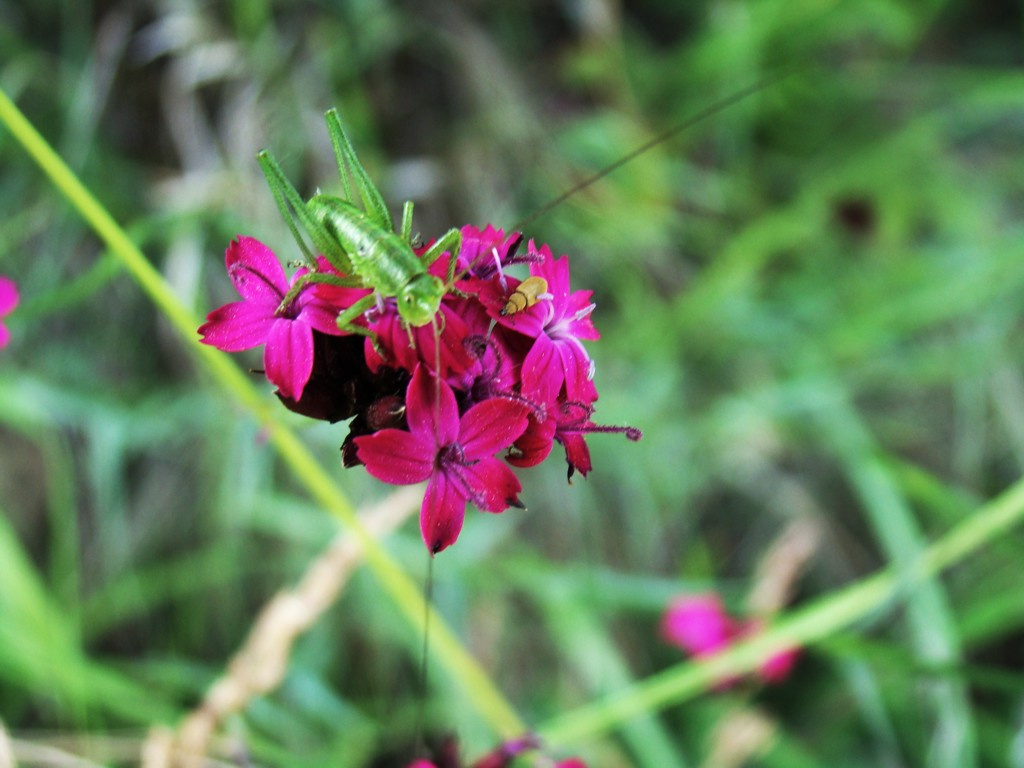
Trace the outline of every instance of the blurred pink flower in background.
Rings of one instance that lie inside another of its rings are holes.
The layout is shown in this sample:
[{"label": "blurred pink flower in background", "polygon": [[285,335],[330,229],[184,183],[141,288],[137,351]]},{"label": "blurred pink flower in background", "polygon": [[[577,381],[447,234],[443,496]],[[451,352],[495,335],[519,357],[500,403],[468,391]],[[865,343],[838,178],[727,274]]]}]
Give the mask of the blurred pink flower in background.
[{"label": "blurred pink flower in background", "polygon": [[[764,623],[758,619],[737,620],[728,615],[719,596],[714,593],[680,596],[670,603],[662,620],[661,633],[665,640],[697,658],[706,658],[728,647],[737,641],[760,632]],[[759,678],[766,683],[780,682],[786,678],[794,666],[800,650],[795,648],[778,653],[763,662],[758,671]],[[737,681],[731,679],[722,681],[722,685],[731,685]]]},{"label": "blurred pink flower in background", "polygon": [[[12,279],[4,276],[0,276],[0,320],[14,310],[17,305],[19,300],[19,296],[16,284]],[[6,326],[0,321],[0,349],[4,348],[8,343],[10,339],[10,334]]]}]

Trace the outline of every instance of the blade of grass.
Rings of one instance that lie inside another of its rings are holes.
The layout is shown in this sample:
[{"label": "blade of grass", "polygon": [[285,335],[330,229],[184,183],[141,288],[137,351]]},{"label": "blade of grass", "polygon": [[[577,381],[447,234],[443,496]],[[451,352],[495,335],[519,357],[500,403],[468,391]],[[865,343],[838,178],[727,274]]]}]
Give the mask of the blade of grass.
[{"label": "blade of grass", "polygon": [[[609,633],[582,601],[567,599],[562,594],[542,593],[538,590],[537,598],[544,601],[546,621],[561,648],[571,649],[571,661],[578,674],[594,692],[615,686],[623,687],[633,682],[634,678],[625,660],[610,638]],[[622,724],[622,738],[632,751],[639,765],[659,766],[659,768],[685,768],[687,762],[672,741],[658,717],[652,712],[643,712]]]},{"label": "blade of grass", "polygon": [[4,512],[0,511],[0,612],[0,675],[9,683],[33,691],[46,691],[60,710],[71,713],[80,723],[97,711],[114,713],[132,722],[143,723],[171,716],[171,711],[136,681],[88,658],[81,650],[76,616],[68,614],[47,589],[42,579],[23,549],[19,539]]},{"label": "blade of grass", "polygon": [[603,733],[640,714],[653,711],[691,699],[708,689],[716,680],[748,673],[773,654],[794,646],[809,646],[889,606],[893,601],[914,596],[911,587],[953,565],[1024,521],[1024,480],[1020,480],[996,498],[978,509],[943,537],[925,549],[905,567],[890,567],[847,587],[820,598],[804,607],[789,613],[764,634],[744,641],[705,661],[679,664],[604,699],[563,714],[537,729],[538,734],[549,744],[565,744]]},{"label": "blade of grass", "polygon": [[[827,400],[831,406],[818,414],[818,421],[832,453],[838,457],[862,503],[870,524],[888,561],[897,569],[920,555],[925,545],[924,537],[896,481],[880,456],[880,452],[866,426],[837,383],[820,387],[835,394]],[[965,685],[953,677],[933,681],[923,689],[924,697],[929,701],[935,729],[930,754],[929,764],[951,768],[968,768],[975,764],[976,739]],[[955,664],[962,661],[960,642],[949,602],[937,579],[926,579],[916,584],[906,606],[913,645],[923,662],[934,664]]]},{"label": "blade of grass", "polygon": [[423,633],[430,613],[431,652],[460,685],[478,713],[501,735],[509,738],[526,730],[522,720],[439,614],[430,606],[425,606],[422,594],[404,570],[365,529],[355,513],[353,505],[297,437],[278,417],[278,406],[260,393],[225,354],[211,347],[195,343],[199,321],[174,294],[171,288],[94,196],[85,187],[4,92],[0,88],[0,120],[122,264],[184,340],[186,348],[195,355],[215,382],[259,421],[275,449],[312,497],[353,532],[363,547],[368,564],[385,591],[416,632]]},{"label": "blade of grass", "polygon": [[845,680],[848,688],[857,703],[864,726],[871,735],[871,744],[876,757],[876,764],[896,768],[903,765],[897,735],[892,721],[885,707],[882,693],[875,673],[868,664],[861,660],[847,660],[839,663],[838,671]]}]

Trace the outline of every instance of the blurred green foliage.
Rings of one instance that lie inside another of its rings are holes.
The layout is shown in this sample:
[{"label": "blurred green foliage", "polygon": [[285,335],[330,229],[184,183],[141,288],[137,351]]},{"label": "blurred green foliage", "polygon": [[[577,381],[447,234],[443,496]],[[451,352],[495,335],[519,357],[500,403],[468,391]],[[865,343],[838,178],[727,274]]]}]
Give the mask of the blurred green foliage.
[{"label": "blurred green foliage", "polygon": [[[1024,463],[1023,293],[1024,87],[1019,3],[872,2],[508,2],[70,2],[0,3],[0,83],[200,315],[232,298],[221,255],[235,233],[255,235],[291,259],[290,242],[253,157],[269,146],[304,191],[336,189],[336,172],[320,115],[335,104],[388,201],[416,201],[416,229],[428,236],[464,222],[511,227],[567,188],[727,94],[789,66],[797,71],[636,159],[546,214],[526,233],[571,256],[577,288],[594,288],[599,421],[643,427],[643,442],[593,436],[594,474],[567,487],[560,457],[521,474],[530,511],[468,516],[462,540],[435,562],[435,601],[527,720],[535,724],[679,660],[656,636],[659,613],[673,593],[718,588],[739,608],[768,546],[790,521],[809,519],[824,532],[796,599],[819,594],[889,563],[900,563],[1019,477]],[[0,366],[0,718],[19,740],[46,744],[54,733],[93,738],[70,750],[101,749],[156,722],[175,723],[219,673],[269,595],[295,579],[332,537],[337,526],[298,492],[253,425],[195,366],[195,359],[6,133],[0,133],[0,271],[17,279],[23,295]],[[729,712],[754,706],[773,729],[758,766],[1024,766],[1024,607],[1019,556],[1024,536],[1015,532],[892,610],[807,652],[792,679],[775,689],[711,693],[577,747],[595,765],[700,766]],[[363,574],[297,647],[283,688],[253,704],[234,725],[259,765],[369,765],[373,753],[413,737],[419,643]],[[430,728],[458,731],[474,755],[492,738],[438,679],[426,712]],[[332,466],[345,430],[295,419],[306,441]],[[417,574],[426,558],[412,524],[387,544]],[[385,491],[360,471],[335,471],[352,498],[369,501]]]}]

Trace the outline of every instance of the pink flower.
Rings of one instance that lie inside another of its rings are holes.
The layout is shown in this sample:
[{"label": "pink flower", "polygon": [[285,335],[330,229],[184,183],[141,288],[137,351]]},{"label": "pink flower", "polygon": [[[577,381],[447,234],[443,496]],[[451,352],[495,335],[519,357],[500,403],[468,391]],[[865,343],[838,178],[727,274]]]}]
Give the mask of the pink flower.
[{"label": "pink flower", "polygon": [[[12,312],[17,305],[17,285],[9,278],[0,275],[0,317],[5,317]],[[4,324],[0,322],[0,349],[4,348],[10,340],[10,332]]]},{"label": "pink flower", "polygon": [[[4,276],[0,276],[0,318],[7,316],[15,309],[19,301],[19,295],[16,283],[11,279]],[[0,349],[6,347],[10,339],[10,333],[4,323],[0,322]]]},{"label": "pink flower", "polygon": [[409,431],[389,428],[355,439],[359,457],[371,475],[391,484],[409,484],[427,480],[428,484],[421,510],[420,524],[423,540],[433,555],[456,541],[463,523],[466,502],[471,501],[481,510],[498,513],[510,506],[522,506],[517,497],[522,487],[510,469],[493,456],[513,443],[527,427],[527,406],[500,398],[492,398],[471,407],[460,418],[455,395],[446,382],[430,375],[423,365],[418,365],[407,388],[406,415]]},{"label": "pink flower", "polygon": [[663,619],[662,632],[664,639],[698,657],[707,656],[727,646],[735,635],[738,628],[735,623],[726,613],[720,597],[712,593],[678,598],[671,603]]},{"label": "pink flower", "polygon": [[[737,621],[727,614],[720,598],[716,593],[677,597],[669,606],[662,620],[661,633],[665,640],[698,658],[705,658],[722,650],[742,638],[754,635],[762,629],[762,624],[759,620]],[[772,656],[761,665],[758,676],[765,682],[781,682],[791,671],[799,653],[798,649],[790,649]],[[736,680],[724,680],[721,685],[732,685]]]},{"label": "pink flower", "polygon": [[[231,353],[265,344],[264,365],[267,378],[276,386],[283,397],[299,400],[312,372],[314,357],[313,330],[332,335],[342,335],[335,321],[344,299],[367,293],[318,285],[304,289],[288,307],[279,308],[290,286],[279,260],[267,246],[251,237],[240,236],[227,247],[225,260],[228,273],[242,299],[211,312],[199,330],[203,342]],[[291,285],[307,271],[301,270],[292,278]]]}]

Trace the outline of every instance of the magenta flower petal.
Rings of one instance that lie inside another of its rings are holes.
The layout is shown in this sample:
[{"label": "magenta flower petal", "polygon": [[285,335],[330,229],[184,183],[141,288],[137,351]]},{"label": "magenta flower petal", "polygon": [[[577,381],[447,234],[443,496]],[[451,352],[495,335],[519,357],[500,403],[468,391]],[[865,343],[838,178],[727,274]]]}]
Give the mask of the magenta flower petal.
[{"label": "magenta flower petal", "polygon": [[561,361],[561,368],[565,377],[566,394],[570,401],[586,403],[593,403],[597,398],[597,392],[592,380],[592,363],[579,341],[573,339],[554,345]]},{"label": "magenta flower petal", "polygon": [[[437,319],[440,329],[440,355],[435,338],[435,330],[432,324],[410,328],[401,320],[394,300],[387,300],[383,311],[370,321],[370,328],[376,333],[387,360],[383,359],[369,346],[367,353],[367,363],[374,369],[382,364],[399,367],[411,371],[420,363],[433,370],[440,364],[441,376],[446,379],[452,374],[460,374],[472,366],[476,360],[467,352],[464,344],[467,328],[465,321],[446,303],[440,306],[441,317]],[[413,340],[410,346],[410,332]]]},{"label": "magenta flower petal", "polygon": [[[288,289],[288,282],[281,264],[269,248],[253,238],[240,236],[228,246],[225,258],[229,274],[243,301],[231,303],[210,313],[205,324],[199,329],[203,342],[227,351],[238,351],[267,343],[264,358],[268,377],[280,390],[284,396],[298,399],[310,375],[312,364],[312,331],[314,327],[327,334],[340,335],[335,320],[339,308],[313,290],[314,286],[302,291],[297,300],[279,314],[278,309]],[[301,269],[294,279],[300,279],[306,272]]]},{"label": "magenta flower petal", "polygon": [[567,324],[569,336],[579,339],[596,340],[600,339],[600,334],[594,325],[590,317],[594,307],[591,301],[592,291],[579,291],[571,295],[566,302],[565,313],[570,319]]},{"label": "magenta flower petal", "polygon": [[385,429],[370,435],[355,438],[359,459],[365,464],[368,472],[384,482],[401,485],[416,483],[428,479],[433,469],[434,448],[432,442],[428,443],[407,431],[395,429]]},{"label": "magenta flower petal", "polygon": [[[18,304],[19,298],[17,287],[14,281],[4,276],[0,276],[0,318],[4,317],[12,312]],[[10,340],[10,332],[4,323],[0,321],[0,348],[6,347]]]},{"label": "magenta flower petal", "polygon": [[564,255],[558,259],[554,259],[549,247],[545,245],[539,249],[545,260],[538,266],[531,269],[531,274],[537,274],[545,277],[548,284],[548,291],[553,295],[553,303],[557,306],[564,306],[570,295],[570,274],[568,257]]},{"label": "magenta flower petal", "polygon": [[[370,289],[350,287],[343,287],[327,284],[315,284],[311,292],[317,304],[321,306],[334,308],[339,311],[350,306],[371,293]],[[334,274],[334,270],[320,270],[326,273]]]},{"label": "magenta flower petal", "polygon": [[256,239],[240,235],[227,248],[225,260],[228,273],[240,295],[247,300],[275,305],[282,300],[288,288],[288,282],[281,264],[271,249]]},{"label": "magenta flower petal", "polygon": [[227,352],[236,352],[252,348],[265,343],[275,322],[272,310],[268,310],[267,306],[246,301],[241,301],[228,304],[210,312],[205,323],[198,330],[202,342]]},{"label": "magenta flower petal", "polygon": [[541,334],[534,341],[522,364],[521,373],[523,393],[528,397],[545,404],[554,400],[562,386],[565,374],[560,364],[555,362],[561,359],[554,343],[546,335]]},{"label": "magenta flower petal", "polygon": [[720,598],[715,593],[681,597],[672,602],[664,617],[662,625],[662,635],[667,641],[696,656],[708,655],[726,646],[733,640],[736,630],[732,621],[726,613]]},{"label": "magenta flower petal", "polygon": [[760,666],[759,671],[761,679],[768,683],[775,683],[783,681],[790,673],[794,667],[799,656],[799,649],[792,649],[782,652],[771,657]]},{"label": "magenta flower petal", "polygon": [[459,420],[458,409],[454,394],[448,384],[431,375],[422,364],[417,366],[407,389],[406,404],[406,416],[410,431],[426,443],[428,442],[439,447],[454,442],[459,435]]},{"label": "magenta flower petal", "polygon": [[0,276],[0,317],[4,316],[11,313],[17,305],[19,300],[19,295],[16,283],[11,279],[5,276]]},{"label": "magenta flower petal", "polygon": [[469,409],[462,418],[459,436],[459,441],[463,448],[465,459],[470,461],[492,457],[496,453],[509,447],[526,430],[528,423],[528,411],[526,406],[503,399],[493,398],[476,405]]},{"label": "magenta flower petal", "polygon": [[312,290],[305,290],[299,300],[300,308],[299,317],[307,323],[314,329],[328,335],[344,335],[337,323],[337,318],[343,307],[336,307],[317,300],[306,300],[307,296],[313,296]]},{"label": "magenta flower petal", "polygon": [[271,328],[264,352],[264,363],[267,379],[277,386],[283,396],[297,400],[301,398],[302,392],[311,375],[314,353],[312,331],[309,325],[299,319],[291,321],[280,319]]},{"label": "magenta flower petal", "polygon": [[539,422],[534,419],[530,419],[527,429],[515,442],[513,448],[506,457],[506,461],[513,466],[524,468],[534,466],[542,462],[551,452],[557,425],[555,418],[550,418],[543,422]]},{"label": "magenta flower petal", "polygon": [[512,471],[497,459],[488,458],[462,468],[462,475],[472,493],[470,498],[477,507],[488,512],[499,513],[511,506],[519,506],[518,494],[522,490],[522,486]]},{"label": "magenta flower petal", "polygon": [[592,465],[588,448],[584,436],[578,433],[556,434],[556,438],[562,443],[565,450],[567,465],[568,463],[570,479],[573,472],[577,471],[585,478],[592,469]]},{"label": "magenta flower petal", "polygon": [[477,362],[460,377],[448,380],[457,390],[471,393],[471,402],[479,402],[490,397],[521,391],[520,384],[520,365],[528,346],[521,343],[530,340],[511,333],[500,326],[490,327],[490,319],[478,304],[475,310],[471,308],[466,313],[475,315],[469,324],[471,336],[466,340]]},{"label": "magenta flower petal", "polygon": [[465,511],[466,499],[462,492],[445,472],[436,472],[431,476],[421,509],[420,525],[422,537],[431,554],[436,554],[454,543],[457,539],[463,524]]},{"label": "magenta flower petal", "polygon": [[[343,287],[320,283],[316,283],[303,290],[295,303],[298,308],[298,316],[305,320],[316,330],[329,335],[346,335],[337,325],[337,315],[368,294],[372,291],[363,288]],[[341,277],[323,257],[318,257],[318,273]],[[307,274],[308,270],[304,268],[296,273],[292,282]]]},{"label": "magenta flower petal", "polygon": [[[474,364],[474,359],[468,354],[463,343],[468,331],[465,321],[446,303],[440,306],[440,350],[432,325],[416,327],[412,329],[415,342],[413,351],[419,361],[427,366],[430,370],[434,370],[440,361],[440,373],[444,379],[452,373],[461,373]],[[409,342],[403,341],[407,349]],[[407,334],[403,328],[403,338]],[[413,360],[412,367],[416,366]]]},{"label": "magenta flower petal", "polygon": [[554,326],[549,325],[536,338],[522,365],[523,392],[546,403],[558,393],[564,381],[569,400],[590,403],[597,399],[597,393],[591,378],[592,362],[579,340],[573,335],[557,335],[553,332]]}]

